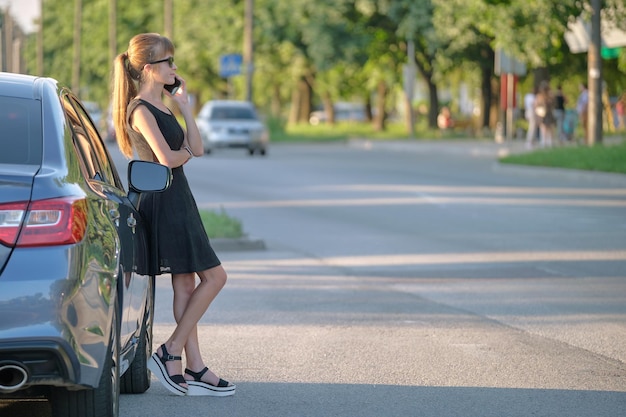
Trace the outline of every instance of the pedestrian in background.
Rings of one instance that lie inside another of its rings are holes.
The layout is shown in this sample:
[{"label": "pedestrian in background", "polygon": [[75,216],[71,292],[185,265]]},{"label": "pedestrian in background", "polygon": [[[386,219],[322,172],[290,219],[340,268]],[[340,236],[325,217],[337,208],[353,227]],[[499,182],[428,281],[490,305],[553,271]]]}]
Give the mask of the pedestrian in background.
[{"label": "pedestrian in background", "polygon": [[537,123],[535,111],[535,99],[537,91],[537,88],[535,88],[526,94],[524,98],[525,113],[525,117],[528,122],[528,129],[526,135],[526,146],[528,149],[532,148],[535,140],[537,136]]},{"label": "pedestrian in background", "polygon": [[540,85],[538,94],[536,96],[534,104],[535,112],[540,132],[540,147],[551,147],[553,144],[553,133],[556,122],[554,114],[554,99],[552,96],[549,83],[546,81],[542,81]]},{"label": "pedestrian in background", "polygon": [[557,87],[554,97],[554,115],[556,122],[556,137],[558,141],[562,143],[566,140],[565,135],[563,130],[563,126],[565,115],[566,98],[565,97],[562,90],[562,86],[559,84]]},{"label": "pedestrian in background", "polygon": [[[219,378],[205,366],[200,352],[197,324],[226,282],[228,276],[211,246],[202,223],[197,206],[182,168],[193,156],[203,155],[203,146],[190,103],[184,79],[177,75],[174,60],[174,46],[169,39],[154,33],[138,34],[130,40],[128,51],[117,56],[114,63],[113,107],[116,138],[123,154],[130,159],[135,151],[142,160],[158,162],[171,168],[173,177],[171,186],[163,193],[148,193],[143,196],[140,209],[151,228],[155,260],[151,275],[170,274],[174,293],[173,310],[177,325],[169,338],[155,352],[149,360],[148,367],[169,391],[177,395],[202,395],[223,396],[235,394],[235,386]],[[163,102],[164,95],[170,98],[177,106],[185,122],[186,130],[182,128],[173,113]],[[180,82],[179,88],[170,92],[163,87]],[[182,371],[182,355],[184,349],[186,359],[185,377]]]},{"label": "pedestrian in background", "polygon": [[437,122],[438,126],[441,130],[446,130],[451,128],[454,126],[452,118],[450,109],[446,106],[443,106],[437,118]]},{"label": "pedestrian in background", "polygon": [[584,132],[583,142],[586,142],[588,135],[588,91],[586,83],[581,83],[579,89],[580,87],[580,93],[578,97],[576,106],[576,110]]}]

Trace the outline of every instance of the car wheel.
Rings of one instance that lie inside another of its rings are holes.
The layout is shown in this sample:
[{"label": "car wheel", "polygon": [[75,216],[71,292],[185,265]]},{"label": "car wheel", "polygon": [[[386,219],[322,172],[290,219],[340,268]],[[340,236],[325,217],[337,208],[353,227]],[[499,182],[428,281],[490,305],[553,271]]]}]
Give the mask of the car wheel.
[{"label": "car wheel", "polygon": [[58,417],[119,417],[119,399],[120,389],[119,366],[120,340],[119,302],[117,296],[113,307],[112,328],[109,343],[101,377],[98,386],[93,389],[71,390],[61,387],[52,387],[49,398],[53,416]]},{"label": "car wheel", "polygon": [[129,368],[121,377],[120,385],[122,393],[130,393],[134,394],[143,393],[150,387],[151,373],[147,365],[152,353],[152,343],[154,310],[154,300],[155,288],[154,277],[150,277],[144,316],[136,353],[134,358]]},{"label": "car wheel", "polygon": [[267,152],[267,151],[265,148],[261,148],[260,150],[260,154],[263,156],[265,156]]}]

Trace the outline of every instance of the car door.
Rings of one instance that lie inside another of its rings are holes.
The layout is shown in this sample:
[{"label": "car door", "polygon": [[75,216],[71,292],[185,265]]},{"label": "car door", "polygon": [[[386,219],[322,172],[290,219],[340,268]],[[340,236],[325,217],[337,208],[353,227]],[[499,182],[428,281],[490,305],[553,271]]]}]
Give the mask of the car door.
[{"label": "car door", "polygon": [[128,346],[130,341],[138,335],[138,329],[142,322],[145,299],[148,294],[148,277],[137,273],[138,267],[144,260],[146,252],[145,247],[146,238],[145,229],[141,223],[141,217],[129,200],[112,161],[99,135],[97,130],[76,98],[68,94],[65,98],[65,107],[70,106],[74,113],[75,117],[71,118],[76,135],[75,143],[85,162],[84,168],[87,172],[88,183],[93,190],[103,196],[106,204],[105,209],[117,230],[119,241],[119,274],[117,287],[120,307],[121,326],[120,331],[120,339],[122,351]]}]

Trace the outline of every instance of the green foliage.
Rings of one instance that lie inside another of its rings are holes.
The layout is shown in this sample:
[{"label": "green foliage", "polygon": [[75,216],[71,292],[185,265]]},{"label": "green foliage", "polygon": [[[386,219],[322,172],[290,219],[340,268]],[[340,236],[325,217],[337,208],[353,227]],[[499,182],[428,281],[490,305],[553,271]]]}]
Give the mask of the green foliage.
[{"label": "green foliage", "polygon": [[[255,5],[254,38],[254,101],[262,113],[280,117],[286,114],[296,87],[304,78],[312,90],[311,102],[350,100],[356,97],[363,101],[377,100],[377,86],[384,82],[391,93],[386,106],[395,106],[402,87],[408,39],[414,39],[421,80],[426,80],[435,92],[455,74],[455,83],[470,83],[474,90],[482,83],[482,95],[489,94],[489,83],[494,82],[479,75],[493,71],[493,51],[500,46],[526,63],[530,73],[533,69],[546,66],[554,78],[563,82],[565,91],[574,94],[577,83],[586,77],[586,56],[570,54],[562,38],[568,21],[580,15],[586,2],[555,0],[384,0],[256,0]],[[174,4],[173,35],[179,72],[186,80],[198,103],[217,97],[245,98],[245,77],[236,76],[227,81],[219,77],[219,56],[229,53],[243,53],[244,0],[175,0]],[[81,98],[98,102],[105,110],[108,106],[111,68],[108,37],[110,0],[82,0],[80,87],[78,93]],[[75,1],[45,0],[43,4],[44,74],[58,79],[69,86],[72,80]],[[140,32],[164,32],[163,1],[117,1],[117,54],[124,51],[130,38]],[[626,54],[621,54],[620,58],[606,63],[606,80],[613,95],[625,88]],[[623,0],[605,0],[606,13],[621,27],[626,27]],[[36,72],[36,36],[29,37],[25,50],[28,73]],[[436,96],[430,98],[429,107],[437,107]]]},{"label": "green foliage", "polygon": [[[351,122],[338,122],[333,125],[327,124],[320,124],[315,126],[307,124],[290,125],[286,127],[270,128],[271,142],[276,143],[305,143],[342,142],[354,139],[385,140],[395,140],[410,139],[403,123],[395,122],[388,123],[386,131],[376,131],[371,123]],[[467,133],[462,130],[453,130],[445,131],[429,128],[426,120],[422,118],[417,124],[415,138],[420,140],[465,139],[469,137]]]},{"label": "green foliage", "polygon": [[239,238],[243,236],[243,230],[241,222],[237,219],[230,216],[222,209],[218,212],[209,210],[200,210],[201,218],[207,234],[211,238]]},{"label": "green foliage", "polygon": [[540,150],[524,154],[513,155],[500,159],[501,163],[564,168],[619,173],[626,174],[626,143],[616,145],[598,145],[591,147],[565,147]]}]

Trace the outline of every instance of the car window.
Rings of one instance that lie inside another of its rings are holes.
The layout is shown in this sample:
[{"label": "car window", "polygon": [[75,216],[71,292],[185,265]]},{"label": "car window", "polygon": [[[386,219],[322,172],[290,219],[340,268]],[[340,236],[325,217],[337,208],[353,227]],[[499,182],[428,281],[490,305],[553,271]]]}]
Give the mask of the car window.
[{"label": "car window", "polygon": [[198,116],[201,118],[208,118],[210,113],[210,108],[206,105],[202,107]]},{"label": "car window", "polygon": [[212,112],[211,117],[212,120],[230,120],[255,119],[255,115],[252,109],[243,107],[215,107]]},{"label": "car window", "polygon": [[88,178],[99,180],[119,187],[119,181],[113,171],[112,165],[96,129],[90,121],[83,108],[77,103],[73,97],[66,95],[62,98],[66,114],[74,132],[75,144],[83,156]]},{"label": "car window", "polygon": [[2,152],[0,152],[0,163],[17,164],[41,164],[43,143],[42,133],[41,112],[41,107],[40,102],[36,100],[11,97],[0,97],[0,141]]}]

